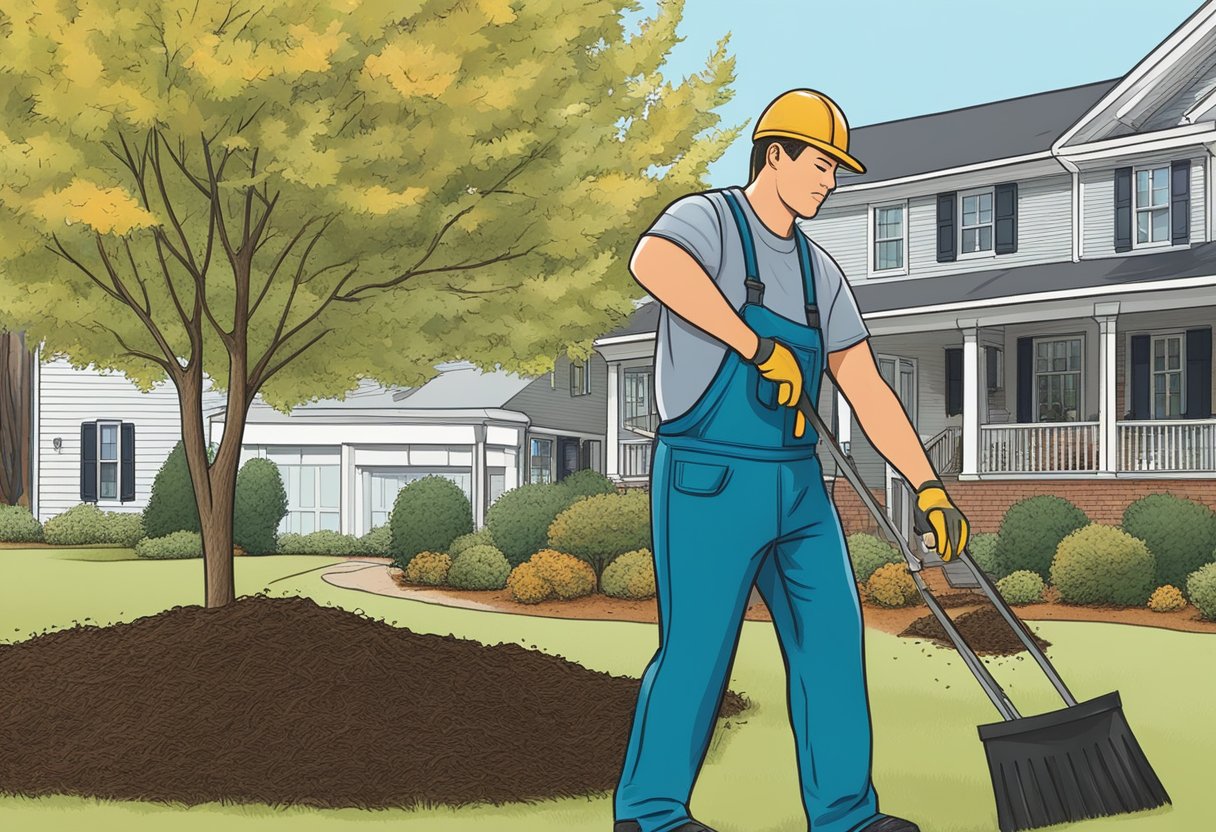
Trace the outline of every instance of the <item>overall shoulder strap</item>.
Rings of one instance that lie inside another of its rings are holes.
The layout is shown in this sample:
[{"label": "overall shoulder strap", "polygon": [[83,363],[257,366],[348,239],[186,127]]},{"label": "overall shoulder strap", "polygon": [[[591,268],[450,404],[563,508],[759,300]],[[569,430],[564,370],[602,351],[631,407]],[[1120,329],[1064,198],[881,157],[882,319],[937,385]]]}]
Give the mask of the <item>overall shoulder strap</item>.
[{"label": "overall shoulder strap", "polygon": [[814,327],[818,327],[820,322],[814,283],[814,276],[812,258],[809,243],[805,234],[795,222],[794,229],[803,281],[806,304],[806,313],[808,325]]},{"label": "overall shoulder strap", "polygon": [[743,247],[747,280],[762,283],[760,280],[754,243],[750,228],[737,197],[728,189],[721,190],[737,226]]}]

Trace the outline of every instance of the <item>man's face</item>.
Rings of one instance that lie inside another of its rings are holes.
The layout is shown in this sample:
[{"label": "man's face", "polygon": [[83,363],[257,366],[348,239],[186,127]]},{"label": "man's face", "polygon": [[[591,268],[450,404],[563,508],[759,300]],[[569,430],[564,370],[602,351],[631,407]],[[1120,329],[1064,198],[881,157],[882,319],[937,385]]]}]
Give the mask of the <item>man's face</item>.
[{"label": "man's face", "polygon": [[806,219],[814,217],[823,201],[836,187],[836,171],[838,164],[836,160],[812,147],[805,148],[796,159],[791,159],[779,145],[773,145],[769,152],[776,148],[779,158],[774,160],[777,173],[777,187],[780,199],[800,217]]}]

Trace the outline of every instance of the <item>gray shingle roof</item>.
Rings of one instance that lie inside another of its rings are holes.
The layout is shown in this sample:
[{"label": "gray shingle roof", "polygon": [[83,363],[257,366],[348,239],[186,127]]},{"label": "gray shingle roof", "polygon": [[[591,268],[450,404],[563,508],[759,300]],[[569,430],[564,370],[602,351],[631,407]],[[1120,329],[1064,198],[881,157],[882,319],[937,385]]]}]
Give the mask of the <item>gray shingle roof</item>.
[{"label": "gray shingle roof", "polygon": [[853,128],[850,132],[849,152],[866,166],[868,172],[858,175],[841,172],[838,187],[896,178],[1047,150],[1051,144],[1094,105],[1119,79],[1103,81],[941,112]]}]

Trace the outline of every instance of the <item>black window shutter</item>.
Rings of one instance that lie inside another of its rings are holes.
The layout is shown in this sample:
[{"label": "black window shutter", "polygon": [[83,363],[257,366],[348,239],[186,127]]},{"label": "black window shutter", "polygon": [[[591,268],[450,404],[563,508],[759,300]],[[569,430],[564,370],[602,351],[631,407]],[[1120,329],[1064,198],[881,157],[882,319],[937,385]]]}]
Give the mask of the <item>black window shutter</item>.
[{"label": "black window shutter", "polygon": [[1029,337],[1022,337],[1017,339],[1017,422],[1022,423],[1033,422],[1034,370],[1033,339]]},{"label": "black window shutter", "polygon": [[1131,379],[1132,383],[1131,412],[1133,420],[1146,420],[1151,418],[1150,399],[1150,335],[1136,335],[1131,338]]},{"label": "black window shutter", "polygon": [[135,497],[135,423],[123,422],[121,426],[120,473],[121,488],[120,497],[121,502],[133,501]]},{"label": "black window shutter", "polygon": [[963,408],[963,370],[962,349],[957,347],[948,347],[945,351],[946,381],[946,415],[951,416],[961,413]]},{"label": "black window shutter", "polygon": [[1175,160],[1171,166],[1170,188],[1171,192],[1171,230],[1172,244],[1177,245],[1189,243],[1190,217],[1189,191],[1190,175],[1190,160]]},{"label": "black window shutter", "polygon": [[1017,182],[997,184],[994,189],[995,209],[994,215],[995,223],[995,255],[1008,254],[1017,252],[1018,187]]},{"label": "black window shutter", "polygon": [[1114,189],[1114,247],[1116,252],[1129,251],[1132,247],[1132,167],[1123,167],[1115,170]]},{"label": "black window shutter", "polygon": [[97,502],[97,427],[96,422],[83,422],[81,426],[80,492],[81,502]]},{"label": "black window shutter", "polygon": [[938,193],[937,200],[937,262],[952,262],[956,260],[957,248],[956,244],[957,234],[955,213],[956,201],[956,192]]},{"label": "black window shutter", "polygon": [[1184,416],[1191,419],[1206,419],[1211,418],[1212,329],[1209,327],[1186,330],[1186,394],[1187,404]]}]

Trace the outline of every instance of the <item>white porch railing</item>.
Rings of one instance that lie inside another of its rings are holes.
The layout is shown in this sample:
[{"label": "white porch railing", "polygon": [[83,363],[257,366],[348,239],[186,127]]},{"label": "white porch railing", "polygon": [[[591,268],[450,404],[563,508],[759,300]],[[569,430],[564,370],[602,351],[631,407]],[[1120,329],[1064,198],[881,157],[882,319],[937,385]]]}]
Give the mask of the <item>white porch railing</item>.
[{"label": "white porch railing", "polygon": [[962,428],[953,426],[949,426],[930,439],[925,445],[925,449],[935,472],[939,474],[957,473],[961,467],[961,444]]},{"label": "white porch railing", "polygon": [[982,473],[1029,473],[1073,471],[1078,472],[1097,471],[1099,463],[1100,426],[1098,422],[1069,422],[1065,423],[1029,423],[980,426],[979,466]]},{"label": "white porch railing", "polygon": [[619,464],[621,477],[649,477],[651,460],[651,442],[619,442]]},{"label": "white porch railing", "polygon": [[1131,421],[1118,423],[1119,448],[1118,455],[1118,470],[1125,472],[1168,471],[1216,471],[1216,420],[1177,420]]}]

